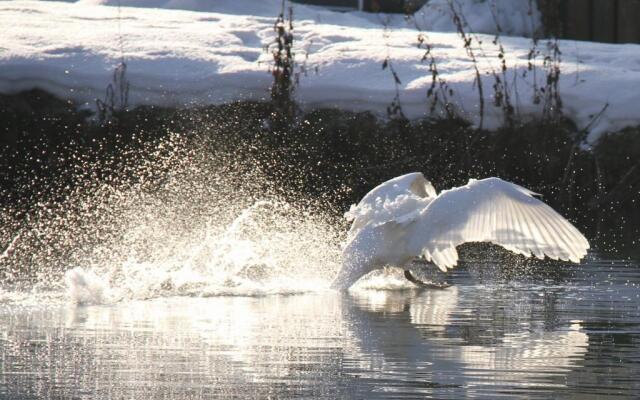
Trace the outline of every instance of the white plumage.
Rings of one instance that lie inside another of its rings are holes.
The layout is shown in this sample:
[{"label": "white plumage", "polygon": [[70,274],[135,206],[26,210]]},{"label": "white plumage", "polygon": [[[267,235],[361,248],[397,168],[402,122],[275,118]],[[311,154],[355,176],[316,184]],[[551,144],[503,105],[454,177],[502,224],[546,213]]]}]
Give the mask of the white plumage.
[{"label": "white plumage", "polygon": [[456,246],[469,242],[490,242],[522,255],[579,262],[586,254],[589,244],[586,238],[569,222],[550,207],[534,197],[535,193],[515,184],[496,178],[469,181],[467,185],[443,191],[438,195],[429,181],[420,173],[411,173],[390,180],[376,187],[363,198],[357,206],[352,206],[346,217],[353,221],[343,253],[343,265],[331,287],[346,289],[368,272],[388,265],[402,267],[417,257],[422,256],[436,265],[443,271],[453,268],[459,259]]}]

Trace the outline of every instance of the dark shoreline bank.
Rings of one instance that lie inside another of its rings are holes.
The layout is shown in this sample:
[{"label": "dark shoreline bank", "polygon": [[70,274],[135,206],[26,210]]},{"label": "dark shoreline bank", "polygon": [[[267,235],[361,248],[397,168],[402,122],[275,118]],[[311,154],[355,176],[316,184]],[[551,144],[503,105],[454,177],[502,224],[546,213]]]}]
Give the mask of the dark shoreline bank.
[{"label": "dark shoreline bank", "polygon": [[438,190],[465,183],[468,179],[495,176],[521,184],[543,195],[545,201],[568,217],[602,250],[636,254],[640,245],[640,127],[607,135],[588,152],[579,146],[583,133],[568,121],[539,121],[503,128],[494,132],[473,130],[464,120],[423,120],[411,123],[401,119],[382,121],[371,114],[318,109],[290,118],[283,117],[274,104],[243,102],[190,109],[167,109],[144,107],[114,114],[110,120],[100,125],[90,118],[90,113],[42,91],[34,90],[13,95],[0,95],[0,187],[4,211],[0,239],[4,247],[22,220],[42,204],[64,202],[77,187],[92,184],[87,181],[129,183],[144,180],[149,188],[163,184],[163,175],[169,171],[155,171],[141,178],[139,165],[170,150],[161,144],[170,134],[218,160],[219,170],[213,174],[229,171],[241,178],[244,172],[251,174],[258,172],[265,177],[270,191],[294,203],[301,198],[314,199],[323,211],[338,217],[372,187],[389,178],[411,171],[422,171]]}]

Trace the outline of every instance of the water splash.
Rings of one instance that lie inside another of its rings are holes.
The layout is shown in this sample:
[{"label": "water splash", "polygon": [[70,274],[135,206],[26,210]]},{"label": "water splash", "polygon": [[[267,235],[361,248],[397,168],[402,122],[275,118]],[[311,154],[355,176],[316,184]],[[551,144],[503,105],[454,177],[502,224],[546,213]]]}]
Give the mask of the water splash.
[{"label": "water splash", "polygon": [[329,226],[323,224],[322,220],[308,215],[305,219],[300,211],[287,204],[274,201],[260,200],[245,209],[224,229],[211,225],[206,226],[200,237],[173,247],[171,251],[147,260],[131,257],[112,268],[100,266],[87,270],[75,268],[65,274],[71,300],[81,303],[97,303],[119,301],[123,299],[180,295],[203,296],[230,295],[258,295],[278,293],[292,293],[321,290],[327,287],[330,279],[335,273],[339,256],[337,237]]},{"label": "water splash", "polygon": [[[319,212],[308,199],[294,203],[283,199],[258,170],[247,168],[250,163],[213,151],[199,138],[169,137],[134,151],[124,152],[121,157],[140,160],[125,167],[108,159],[115,166],[104,173],[105,166],[86,163],[76,166],[75,185],[64,193],[62,200],[39,199],[28,211],[12,219],[11,210],[3,210],[1,218],[12,223],[3,224],[0,240],[9,245],[2,248],[2,286],[23,292],[57,292],[63,298],[79,303],[104,303],[167,296],[259,295],[273,293],[292,293],[326,288],[338,267],[340,256],[340,234],[331,218]],[[94,173],[99,168],[104,176]]]}]

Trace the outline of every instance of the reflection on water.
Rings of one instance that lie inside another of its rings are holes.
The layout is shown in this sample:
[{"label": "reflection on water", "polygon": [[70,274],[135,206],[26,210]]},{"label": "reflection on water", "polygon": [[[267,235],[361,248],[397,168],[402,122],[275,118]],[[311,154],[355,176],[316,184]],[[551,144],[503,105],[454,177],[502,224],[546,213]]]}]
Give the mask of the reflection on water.
[{"label": "reflection on water", "polygon": [[303,294],[255,297],[161,298],[144,301],[124,301],[109,306],[25,305],[19,302],[0,304],[0,398],[14,399],[49,398],[206,398],[210,397],[279,398],[585,398],[585,394],[600,398],[633,398],[640,394],[640,272],[639,266],[591,260],[586,266],[567,269],[566,276],[552,278],[531,276],[499,281],[486,272],[491,266],[471,264],[455,271],[450,280],[455,285],[445,290],[358,290],[343,294],[329,291]]}]

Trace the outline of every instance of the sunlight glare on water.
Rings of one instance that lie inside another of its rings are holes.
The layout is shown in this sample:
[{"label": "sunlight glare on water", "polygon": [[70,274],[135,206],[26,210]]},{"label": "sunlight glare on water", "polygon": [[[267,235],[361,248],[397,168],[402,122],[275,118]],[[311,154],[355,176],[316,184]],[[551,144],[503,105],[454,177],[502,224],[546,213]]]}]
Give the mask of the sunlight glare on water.
[{"label": "sunlight glare on water", "polygon": [[327,289],[339,266],[344,227],[318,210],[313,201],[292,202],[268,184],[263,175],[234,169],[232,160],[201,153],[198,146],[185,145],[180,138],[170,138],[143,154],[133,154],[142,161],[101,181],[85,170],[78,179],[84,184],[63,196],[63,201],[40,201],[18,221],[9,209],[2,209],[2,263],[0,287],[0,399],[106,398],[193,399],[213,398],[584,398],[586,394],[603,398],[635,398],[640,392],[640,267],[635,262],[607,260],[606,255],[591,254],[582,266],[506,261],[484,248],[464,252],[461,266],[445,276],[430,265],[414,264],[415,271],[434,281],[448,280],[453,286],[443,290],[417,290],[395,269],[374,272],[345,294]]},{"label": "sunlight glare on water", "polygon": [[[164,297],[147,300],[129,300],[110,305],[76,306],[64,303],[25,306],[5,305],[0,307],[1,345],[0,396],[19,399],[71,397],[176,398],[238,397],[245,398],[390,398],[432,397],[437,398],[573,398],[588,393],[604,398],[634,398],[640,388],[634,377],[640,373],[640,311],[638,305],[639,266],[591,260],[587,265],[543,285],[537,277],[494,284],[476,272],[485,265],[464,265],[450,278],[455,285],[445,290],[384,290],[356,289],[344,294],[328,291],[290,295],[189,297]],[[633,287],[615,280],[600,280],[609,275],[626,275]]]}]

